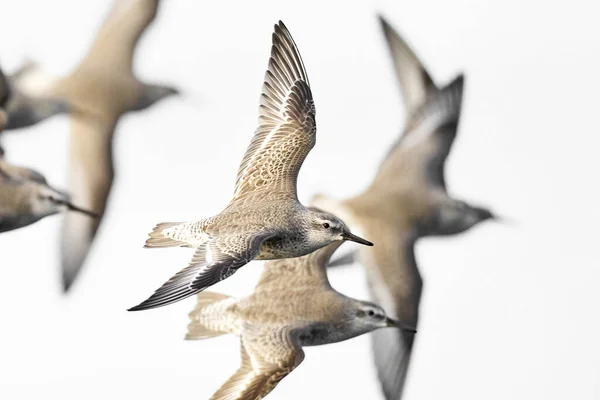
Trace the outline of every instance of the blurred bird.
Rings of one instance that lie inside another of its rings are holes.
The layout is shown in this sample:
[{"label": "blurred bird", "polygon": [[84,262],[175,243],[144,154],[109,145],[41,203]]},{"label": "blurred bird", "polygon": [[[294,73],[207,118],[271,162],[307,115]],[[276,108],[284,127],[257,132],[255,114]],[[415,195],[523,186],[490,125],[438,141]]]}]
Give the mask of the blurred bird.
[{"label": "blurred bird", "polygon": [[349,298],[337,292],[331,287],[326,274],[326,264],[341,242],[335,242],[304,257],[267,262],[252,295],[238,300],[218,293],[204,292],[197,295],[197,305],[191,313],[186,340],[204,339],[225,334],[234,334],[241,337],[241,367],[210,399],[214,400],[237,399],[251,400],[264,398],[286,376],[301,363],[304,357],[303,346],[321,345],[343,341],[381,328],[390,327],[401,328],[393,331],[415,333],[414,328],[388,317],[382,308],[374,304]]},{"label": "blurred bird", "polygon": [[87,218],[92,217],[96,218],[98,215],[90,211],[85,210],[74,205],[70,201],[68,195],[49,186],[43,176],[34,170],[9,164],[4,159],[0,159],[0,232],[5,232],[27,226],[36,222],[45,217],[66,211],[74,211],[83,215]]},{"label": "blurred bird", "polygon": [[316,131],[315,110],[308,78],[298,50],[287,28],[281,21],[275,26],[271,56],[265,78],[259,110],[259,125],[239,168],[233,199],[219,215],[196,222],[186,223],[163,223],[156,226],[146,243],[146,247],[168,247],[179,246],[195,248],[195,253],[189,266],[175,275],[144,302],[129,311],[136,311],[167,305],[188,297],[230,276],[253,259],[275,259],[303,256],[334,241],[351,240],[367,245],[371,243],[350,233],[342,221],[333,215],[308,209],[298,202],[296,190],[297,176],[303,162],[315,143]]},{"label": "blurred bird", "polygon": [[[69,188],[73,201],[103,216],[113,180],[112,144],[115,128],[121,116],[128,111],[142,110],[162,99],[179,93],[177,89],[167,86],[145,83],[138,80],[133,72],[133,55],[140,36],[157,15],[159,0],[124,0],[116,2],[100,29],[88,53],[70,75],[59,79],[42,78],[43,74],[37,64],[29,64],[20,74],[37,81],[37,85],[22,85],[35,87],[37,93],[23,91],[26,95],[56,99],[67,104],[73,111],[71,115]],[[92,244],[101,220],[93,220],[77,214],[68,214],[65,219],[61,241],[63,286],[65,291],[70,288],[84,262]]]},{"label": "blurred bird", "polygon": [[[448,235],[462,232],[494,216],[489,210],[473,206],[448,196],[444,177],[444,165],[457,131],[463,92],[463,79],[461,75],[443,88],[437,87],[422,64],[409,47],[384,19],[379,18],[394,62],[395,70],[403,95],[407,120],[404,133],[385,158],[370,186],[361,194],[353,198],[341,201],[324,196],[317,196],[312,200],[315,206],[338,215],[354,230],[376,240],[377,246],[372,249],[361,249],[358,255],[360,263],[365,266],[372,298],[385,309],[388,314],[416,326],[422,287],[422,280],[415,260],[414,245],[418,237],[430,235]],[[409,332],[383,331],[373,335],[373,352],[382,388],[388,400],[396,400],[401,397],[408,368],[414,338]],[[346,257],[335,264],[353,261],[351,257]]]}]

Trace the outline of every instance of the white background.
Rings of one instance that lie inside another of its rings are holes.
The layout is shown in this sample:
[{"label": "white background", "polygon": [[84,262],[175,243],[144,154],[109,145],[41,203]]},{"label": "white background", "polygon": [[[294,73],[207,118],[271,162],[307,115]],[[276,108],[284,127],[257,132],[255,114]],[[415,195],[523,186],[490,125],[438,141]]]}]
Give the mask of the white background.
[{"label": "white background", "polygon": [[[193,299],[148,312],[129,313],[124,310],[142,301],[175,272],[186,265],[192,253],[186,249],[142,250],[146,234],[156,222],[193,220],[218,213],[231,197],[237,167],[256,126],[259,93],[268,58],[273,24],[281,18],[290,29],[304,58],[317,106],[318,140],[300,175],[299,194],[305,203],[317,191],[346,197],[363,189],[403,125],[402,103],[375,13],[381,11],[412,45],[440,84],[464,70],[467,77],[460,131],[447,166],[449,189],[458,197],[487,206],[516,222],[512,225],[487,223],[457,237],[421,240],[416,254],[425,280],[422,315],[406,399],[594,399],[600,398],[600,338],[597,245],[600,195],[597,176],[600,34],[598,3],[573,1],[560,7],[545,1],[408,0],[383,2],[265,1],[244,2],[164,0],[156,22],[139,43],[135,68],[140,78],[179,85],[189,96],[165,101],[147,111],[123,117],[115,137],[116,180],[106,217],[83,274],[67,298],[59,293],[58,232],[61,217],[51,217],[33,226],[0,236],[0,399],[62,398],[66,399],[207,399],[239,366],[238,339],[223,337],[201,342],[182,341]],[[0,55],[3,68],[9,73],[27,57],[39,60],[55,73],[67,73],[84,53],[110,5],[104,0],[0,0]],[[379,399],[367,335],[344,343],[306,349],[306,360],[268,397],[275,399]],[[65,185],[68,118],[58,117],[36,127],[4,136],[9,160],[38,168],[57,186]],[[213,289],[235,295],[249,294],[262,267],[255,261]],[[367,297],[362,270],[356,266],[331,272],[333,286],[350,296]]]}]

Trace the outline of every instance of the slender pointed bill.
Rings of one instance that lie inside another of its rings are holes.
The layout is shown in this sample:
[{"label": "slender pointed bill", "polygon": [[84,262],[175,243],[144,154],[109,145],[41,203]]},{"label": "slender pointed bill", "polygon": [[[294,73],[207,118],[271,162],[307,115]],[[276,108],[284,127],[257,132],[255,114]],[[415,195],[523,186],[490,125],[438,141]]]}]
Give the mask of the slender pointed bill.
[{"label": "slender pointed bill", "polygon": [[92,218],[98,219],[102,216],[98,213],[92,211],[86,210],[76,206],[71,203],[67,202],[65,204],[70,211],[77,212],[81,213]]},{"label": "slender pointed bill", "polygon": [[388,327],[395,327],[407,332],[415,333],[417,332],[416,328],[412,327],[413,326],[408,326],[397,320],[387,317],[387,318],[386,322]]},{"label": "slender pointed bill", "polygon": [[343,240],[348,240],[361,244],[368,246],[373,246],[373,243],[357,236],[347,231],[343,231],[342,236]]}]

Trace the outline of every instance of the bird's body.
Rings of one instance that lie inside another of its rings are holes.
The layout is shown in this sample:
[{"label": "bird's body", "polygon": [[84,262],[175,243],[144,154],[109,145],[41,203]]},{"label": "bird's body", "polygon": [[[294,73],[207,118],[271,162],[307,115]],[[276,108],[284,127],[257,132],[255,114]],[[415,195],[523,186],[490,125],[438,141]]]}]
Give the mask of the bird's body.
[{"label": "bird's body", "polygon": [[[43,78],[43,72],[37,64],[31,64],[22,69],[18,75],[21,84],[20,91],[27,99],[54,99],[67,105],[70,113],[69,162],[69,190],[73,201],[102,215],[105,211],[114,177],[112,145],[115,129],[121,116],[130,111],[143,110],[161,99],[177,93],[176,89],[170,87],[145,83],[138,80],[133,72],[133,59],[136,46],[141,35],[154,19],[158,10],[159,0],[125,0],[116,2],[98,32],[90,49],[79,64],[69,75],[59,78]],[[63,280],[65,291],[69,289],[86,259],[102,219],[91,220],[75,214],[70,214],[65,217],[61,241]],[[28,117],[28,124],[38,122],[36,118]],[[36,85],[29,85],[28,81],[36,81]],[[25,103],[31,105],[31,100]]]},{"label": "bird's body", "polygon": [[263,398],[304,359],[302,347],[328,344],[345,340],[380,328],[393,326],[410,331],[414,330],[388,318],[383,310],[374,304],[349,298],[337,292],[330,286],[325,270],[327,262],[341,242],[336,242],[303,257],[268,262],[252,295],[239,300],[215,293],[205,292],[198,295],[197,306],[190,314],[187,339],[203,339],[228,333],[240,336],[242,349],[242,365],[236,374],[213,395],[212,400],[239,399],[250,400]]},{"label": "bird's body", "polygon": [[[357,260],[366,268],[368,282],[372,299],[383,307],[389,315],[416,326],[423,283],[415,258],[414,244],[422,236],[456,234],[467,230],[481,222],[494,217],[488,210],[471,206],[450,196],[445,188],[444,165],[457,131],[462,101],[463,77],[459,77],[444,87],[438,88],[414,53],[390,26],[382,19],[382,25],[393,59],[404,100],[407,119],[403,134],[385,158],[371,184],[364,192],[350,199],[338,200],[324,196],[317,196],[312,200],[315,206],[338,215],[354,230],[373,239],[377,246],[372,249],[360,249]],[[380,331],[373,335],[373,351],[383,391],[388,400],[398,400],[402,395],[414,339],[410,333],[393,331]]]},{"label": "bird's body", "polygon": [[240,165],[232,201],[222,212],[214,217],[191,223],[163,223],[156,226],[146,242],[146,247],[191,247],[196,249],[190,264],[174,276],[145,301],[129,311],[145,310],[170,304],[190,296],[230,276],[253,259],[273,259],[303,256],[334,241],[351,240],[368,245],[373,244],[351,234],[343,222],[333,215],[304,207],[298,200],[296,190],[297,175],[303,162],[315,143],[316,133],[315,110],[307,75],[298,50],[287,28],[280,22],[275,28],[268,70],[265,77],[259,110],[259,125]]}]

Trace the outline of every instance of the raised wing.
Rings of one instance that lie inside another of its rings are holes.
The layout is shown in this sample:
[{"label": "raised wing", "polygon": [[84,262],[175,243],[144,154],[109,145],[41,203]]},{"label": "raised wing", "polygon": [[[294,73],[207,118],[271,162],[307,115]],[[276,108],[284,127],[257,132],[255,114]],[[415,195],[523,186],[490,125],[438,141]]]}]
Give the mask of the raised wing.
[{"label": "raised wing", "polygon": [[211,240],[197,249],[189,265],[171,278],[158,289],[145,301],[128,311],[137,311],[160,307],[171,304],[193,295],[233,275],[238,269],[252,260],[259,254],[261,245],[268,237],[267,235],[252,234],[248,235],[223,235]]},{"label": "raised wing", "polygon": [[304,358],[304,353],[300,345],[292,336],[290,328],[273,329],[263,328],[247,328],[242,331],[241,350],[241,366],[233,376],[212,396],[210,400],[254,400],[263,398],[274,389],[279,382],[301,363]]},{"label": "raised wing", "polygon": [[392,148],[381,165],[375,180],[383,182],[387,185],[391,182],[395,182],[399,186],[405,186],[409,189],[416,185],[440,187],[445,190],[444,169],[445,162],[453,144],[457,131],[461,108],[464,79],[461,75],[441,90],[430,94],[424,104],[413,113],[405,129],[405,133]]},{"label": "raised wing", "polygon": [[113,7],[103,23],[83,63],[107,66],[117,69],[131,71],[133,63],[133,55],[138,41],[142,34],[156,16],[160,0],[115,0]]},{"label": "raised wing", "polygon": [[263,271],[255,288],[255,293],[263,291],[268,291],[272,288],[276,288],[300,286],[316,286],[321,285],[330,286],[326,271],[327,265],[332,255],[343,242],[337,241],[312,253],[302,257],[270,261],[264,264]]},{"label": "raised wing", "polygon": [[275,27],[269,65],[265,77],[259,110],[259,126],[246,152],[239,169],[234,194],[234,200],[252,192],[263,190],[282,193],[283,196],[296,198],[296,183],[298,174],[302,164],[315,143],[316,133],[315,110],[308,78],[299,52],[289,32],[281,21]]},{"label": "raised wing", "polygon": [[428,93],[437,90],[431,78],[422,63],[408,45],[383,17],[379,18],[392,58],[397,79],[401,89],[406,112],[409,115],[417,108],[424,103]]}]

